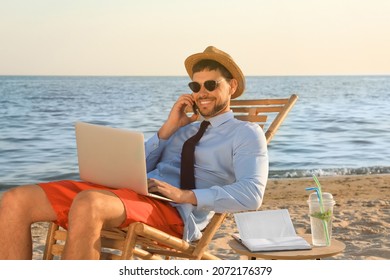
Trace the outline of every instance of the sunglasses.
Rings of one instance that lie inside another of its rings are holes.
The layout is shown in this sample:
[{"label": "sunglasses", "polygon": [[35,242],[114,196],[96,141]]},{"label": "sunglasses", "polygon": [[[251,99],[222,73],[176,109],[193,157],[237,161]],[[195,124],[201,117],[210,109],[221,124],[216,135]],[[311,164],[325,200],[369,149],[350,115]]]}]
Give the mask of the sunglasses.
[{"label": "sunglasses", "polygon": [[[204,86],[206,90],[210,92],[215,90],[218,86],[218,85],[222,80],[217,81],[215,80],[208,80],[204,82],[203,85]],[[198,93],[201,89],[202,85],[200,83],[196,82],[192,81],[194,82],[190,82],[188,85],[190,88],[194,93]]]}]

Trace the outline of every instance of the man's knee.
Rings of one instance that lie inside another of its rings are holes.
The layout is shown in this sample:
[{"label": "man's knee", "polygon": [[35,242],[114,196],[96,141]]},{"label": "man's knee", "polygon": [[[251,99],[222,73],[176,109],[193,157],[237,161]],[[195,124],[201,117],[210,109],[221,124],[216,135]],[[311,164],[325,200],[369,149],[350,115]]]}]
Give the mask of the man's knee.
[{"label": "man's knee", "polygon": [[22,186],[11,189],[3,193],[0,203],[0,212],[17,217],[28,219],[32,222],[36,222],[35,221],[55,218],[54,213],[43,190],[39,186],[35,185],[25,185],[27,186]]},{"label": "man's knee", "polygon": [[101,225],[118,226],[125,220],[125,212],[124,205],[118,197],[110,192],[89,190],[80,192],[75,198],[71,206],[68,218],[69,220],[69,224],[82,223],[96,224],[97,223]]},{"label": "man's knee", "polygon": [[83,191],[76,195],[73,201],[71,206],[69,215],[73,218],[82,217],[87,217],[91,219],[97,219],[102,210],[104,212],[104,199],[99,192],[87,190],[88,191]]},{"label": "man's knee", "polygon": [[26,207],[25,206],[29,204],[29,197],[31,198],[30,196],[26,194],[23,187],[17,187],[19,188],[14,188],[7,191],[2,194],[0,205],[0,209],[5,210],[21,210]]}]

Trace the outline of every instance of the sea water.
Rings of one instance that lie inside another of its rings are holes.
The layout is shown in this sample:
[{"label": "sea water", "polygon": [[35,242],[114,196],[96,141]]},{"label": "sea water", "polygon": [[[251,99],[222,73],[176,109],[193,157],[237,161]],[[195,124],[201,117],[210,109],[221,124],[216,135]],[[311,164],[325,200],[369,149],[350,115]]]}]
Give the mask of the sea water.
[{"label": "sea water", "polygon": [[[74,122],[82,121],[142,131],[147,139],[157,131],[167,117],[172,106],[180,94],[189,93],[187,77],[90,77],[0,76],[0,190],[23,184],[62,179],[78,179],[77,158],[74,131]],[[299,99],[269,145],[270,178],[299,177],[309,176],[313,173],[321,176],[332,175],[357,174],[390,173],[390,109],[390,76],[316,76],[314,77],[247,77],[247,90],[240,99],[273,98],[284,98],[294,93],[298,95]]]}]

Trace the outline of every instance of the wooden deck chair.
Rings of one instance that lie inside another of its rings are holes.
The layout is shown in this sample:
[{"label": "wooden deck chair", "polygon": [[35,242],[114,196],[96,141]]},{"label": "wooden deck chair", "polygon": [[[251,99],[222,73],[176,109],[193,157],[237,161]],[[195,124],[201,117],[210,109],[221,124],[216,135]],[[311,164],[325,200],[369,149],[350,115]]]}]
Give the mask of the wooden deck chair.
[{"label": "wooden deck chair", "polygon": [[[109,230],[103,230],[101,234],[102,259],[157,259],[175,257],[181,259],[220,259],[206,251],[212,239],[227,215],[227,213],[216,213],[204,230],[201,239],[194,243],[189,243],[179,238],[173,236],[140,222],[131,223],[125,230],[117,228]],[[289,98],[283,99],[236,100],[231,100],[231,106],[236,118],[258,123],[264,129],[268,145],[297,100],[297,96],[293,94]],[[44,259],[60,258],[66,239],[66,231],[53,223],[50,223],[44,255]]]}]

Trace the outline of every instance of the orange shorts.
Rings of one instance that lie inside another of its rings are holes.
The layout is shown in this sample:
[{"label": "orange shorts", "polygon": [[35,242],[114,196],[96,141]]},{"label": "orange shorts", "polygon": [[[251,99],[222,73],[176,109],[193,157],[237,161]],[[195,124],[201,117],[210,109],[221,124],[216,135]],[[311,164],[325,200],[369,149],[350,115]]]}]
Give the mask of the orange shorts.
[{"label": "orange shorts", "polygon": [[133,191],[126,189],[114,189],[92,183],[75,181],[56,181],[58,182],[40,183],[38,184],[45,192],[53,208],[57,215],[57,220],[53,221],[65,229],[68,225],[68,213],[73,200],[78,193],[85,190],[105,190],[114,193],[122,202],[125,207],[126,215],[126,219],[119,227],[125,227],[134,222],[142,222],[170,234],[181,238],[183,233],[184,224],[177,210],[167,202],[138,194]]}]

